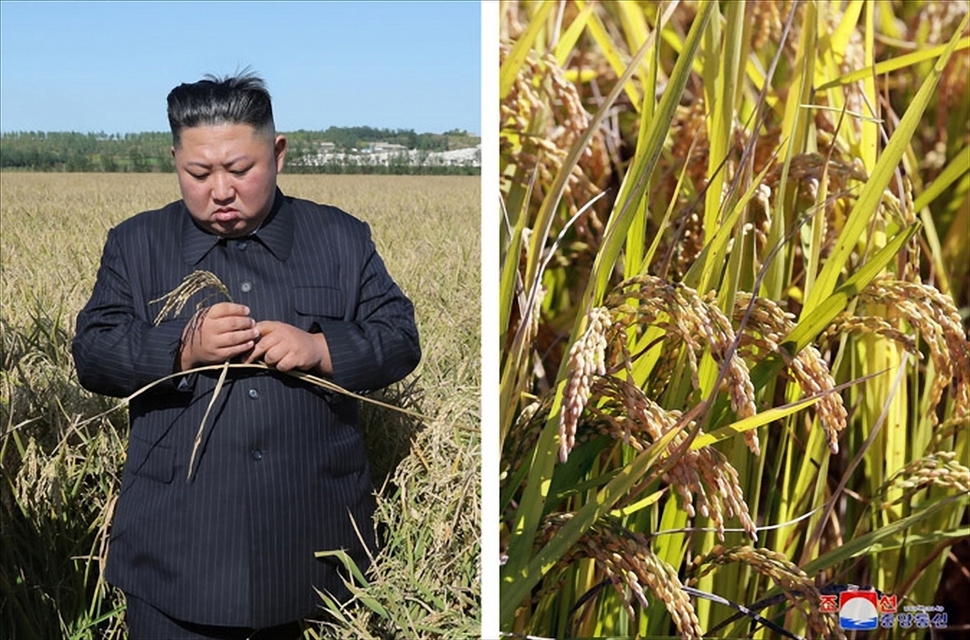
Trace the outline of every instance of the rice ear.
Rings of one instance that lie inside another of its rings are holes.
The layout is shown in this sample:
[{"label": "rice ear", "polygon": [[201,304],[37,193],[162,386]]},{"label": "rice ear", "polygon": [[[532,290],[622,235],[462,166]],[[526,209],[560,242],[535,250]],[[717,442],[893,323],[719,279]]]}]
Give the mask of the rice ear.
[{"label": "rice ear", "polygon": [[[170,314],[177,316],[183,309],[185,305],[192,296],[208,288],[213,288],[227,298],[229,302],[233,301],[229,290],[216,275],[209,271],[203,270],[196,270],[185,277],[177,287],[165,295],[149,302],[153,304],[164,301],[164,305],[154,320],[156,327],[166,317]],[[195,311],[200,310],[212,298],[209,296],[199,302]]]},{"label": "rice ear", "polygon": [[[195,294],[211,288],[222,294],[231,302],[232,298],[228,289],[216,275],[206,270],[196,270],[185,277],[177,287],[164,296],[151,301],[155,303],[164,301],[164,305],[154,320],[156,326],[170,314],[177,316],[181,313],[187,303]],[[215,387],[200,424],[194,442],[186,478],[187,481],[191,481],[199,448],[202,442],[206,423],[212,409],[223,387],[229,368],[229,360],[221,366],[221,371]],[[204,321],[206,313],[205,305],[212,296],[208,296],[197,304],[196,310],[187,328],[184,340],[192,340],[196,332]]]}]

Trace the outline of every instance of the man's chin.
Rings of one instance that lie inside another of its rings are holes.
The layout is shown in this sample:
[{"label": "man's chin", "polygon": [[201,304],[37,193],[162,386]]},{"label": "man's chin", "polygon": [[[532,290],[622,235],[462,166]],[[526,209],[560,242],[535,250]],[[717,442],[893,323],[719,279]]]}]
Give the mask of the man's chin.
[{"label": "man's chin", "polygon": [[250,232],[250,225],[244,220],[237,219],[229,221],[211,221],[208,226],[210,231],[215,234],[224,237],[231,238],[243,236]]}]

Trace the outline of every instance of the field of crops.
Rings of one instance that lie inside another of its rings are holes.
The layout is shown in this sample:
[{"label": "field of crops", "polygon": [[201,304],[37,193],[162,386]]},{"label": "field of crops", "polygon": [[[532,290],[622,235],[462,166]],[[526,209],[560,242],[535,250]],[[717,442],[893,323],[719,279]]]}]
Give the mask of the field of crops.
[{"label": "field of crops", "polygon": [[[970,267],[970,6],[966,2],[814,0],[535,3],[509,0],[500,6],[500,166],[503,203],[500,308],[501,567],[500,630],[518,637],[839,638],[850,628],[874,629],[873,637],[966,637],[970,563],[970,344],[968,338]],[[857,598],[850,585],[875,587],[864,592],[873,603],[862,616],[839,604]]]},{"label": "field of crops", "polygon": [[[124,638],[123,601],[99,580],[106,533],[119,483],[128,429],[124,408],[89,422],[117,402],[85,392],[77,383],[69,350],[75,316],[90,295],[107,229],[129,216],[179,198],[174,175],[1,173],[0,177],[2,237],[0,419],[2,423],[0,513],[3,524],[0,542],[0,638]],[[379,409],[363,409],[375,484],[382,485],[377,516],[390,535],[356,607],[321,617],[328,624],[307,631],[306,637],[476,637],[479,624],[479,296],[479,181],[477,177],[280,176],[279,183],[285,194],[336,205],[370,223],[376,243],[393,277],[415,303],[424,359],[415,373],[383,393],[385,398],[429,417],[424,423]]]}]

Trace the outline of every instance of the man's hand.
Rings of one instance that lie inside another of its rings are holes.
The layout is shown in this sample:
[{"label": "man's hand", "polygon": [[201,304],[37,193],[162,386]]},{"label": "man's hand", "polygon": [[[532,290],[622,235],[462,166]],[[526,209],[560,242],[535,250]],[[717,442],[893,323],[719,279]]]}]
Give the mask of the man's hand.
[{"label": "man's hand", "polygon": [[248,307],[238,304],[222,302],[200,310],[195,314],[183,333],[179,363],[182,370],[212,364],[222,363],[253,348],[260,333],[255,322],[249,315],[250,311]]},{"label": "man's hand", "polygon": [[280,371],[299,370],[317,374],[332,375],[332,367],[328,346],[324,335],[317,333],[311,334],[291,325],[276,321],[261,321],[255,325],[261,336],[253,350],[246,359],[245,363],[251,363],[261,359],[268,365]]}]

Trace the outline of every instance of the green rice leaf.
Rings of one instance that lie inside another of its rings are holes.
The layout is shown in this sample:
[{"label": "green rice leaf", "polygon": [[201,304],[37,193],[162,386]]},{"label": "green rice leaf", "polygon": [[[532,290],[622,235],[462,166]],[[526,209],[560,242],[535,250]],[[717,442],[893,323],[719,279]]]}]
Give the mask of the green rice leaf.
[{"label": "green rice leaf", "polygon": [[877,210],[894,172],[913,136],[923,114],[933,95],[945,67],[959,40],[959,35],[967,26],[970,13],[962,21],[955,35],[937,61],[930,75],[922,85],[901,119],[888,144],[864,186],[831,253],[825,263],[805,302],[804,312],[809,313],[835,290],[838,277],[862,234]]},{"label": "green rice leaf", "polygon": [[633,166],[624,178],[614,211],[607,224],[607,229],[603,243],[595,259],[589,286],[585,298],[592,305],[599,304],[605,294],[608,282],[625,242],[626,236],[662,150],[670,125],[691,71],[691,64],[696,57],[705,28],[715,8],[714,3],[704,3],[692,25],[680,56],[678,57],[652,121],[644,144],[639,145]]},{"label": "green rice leaf", "polygon": [[501,65],[499,81],[499,99],[504,100],[507,96],[539,33],[544,26],[551,10],[555,7],[555,3],[539,3],[536,13],[532,16],[529,24],[525,31],[513,47],[507,58]]}]

